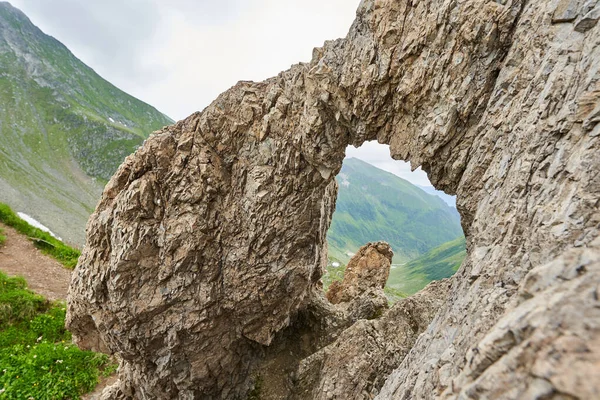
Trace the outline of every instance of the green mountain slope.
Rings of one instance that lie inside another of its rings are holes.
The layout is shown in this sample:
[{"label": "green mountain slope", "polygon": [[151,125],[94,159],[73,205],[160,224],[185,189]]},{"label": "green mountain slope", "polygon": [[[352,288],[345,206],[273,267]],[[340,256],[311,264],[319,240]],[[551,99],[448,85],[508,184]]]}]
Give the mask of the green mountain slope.
[{"label": "green mountain slope", "polygon": [[345,160],[342,169],[337,178],[339,187],[337,203],[331,226],[328,232],[329,257],[345,264],[350,258],[349,254],[354,253],[363,245],[372,241],[384,240],[390,243],[395,254],[393,263],[403,263],[415,258],[440,245],[463,235],[458,212],[437,196],[425,193],[422,189],[395,175],[379,169],[358,159],[351,158]]},{"label": "green mountain slope", "polygon": [[170,119],[152,107],[123,92],[102,78],[78,59],[61,43],[41,31],[21,12],[6,2],[0,2],[0,200],[35,217],[69,242],[81,245],[84,239],[83,228],[98,199],[103,186],[126,156],[133,152],[151,132],[171,123]]},{"label": "green mountain slope", "polygon": [[425,287],[429,282],[450,277],[457,271],[466,255],[465,240],[464,236],[443,244],[404,265],[396,265],[392,267],[388,281],[387,286],[408,294],[413,294]]}]

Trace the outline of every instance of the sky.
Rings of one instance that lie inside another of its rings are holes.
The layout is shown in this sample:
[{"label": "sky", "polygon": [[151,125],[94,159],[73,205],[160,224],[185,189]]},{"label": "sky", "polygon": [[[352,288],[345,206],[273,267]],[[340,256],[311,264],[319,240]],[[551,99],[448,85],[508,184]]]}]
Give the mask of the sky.
[{"label": "sky", "polygon": [[[275,75],[295,63],[310,61],[313,48],[322,46],[324,41],[346,36],[361,0],[50,0],[8,0],[16,7],[25,12],[35,25],[67,46],[76,56],[106,79],[124,91],[152,105],[173,119],[178,120],[204,108],[221,93],[240,80],[260,81]],[[419,170],[411,173],[408,163],[392,160],[387,146],[371,142],[357,150],[349,146],[347,155],[361,159],[421,186],[430,186],[426,174]]]}]

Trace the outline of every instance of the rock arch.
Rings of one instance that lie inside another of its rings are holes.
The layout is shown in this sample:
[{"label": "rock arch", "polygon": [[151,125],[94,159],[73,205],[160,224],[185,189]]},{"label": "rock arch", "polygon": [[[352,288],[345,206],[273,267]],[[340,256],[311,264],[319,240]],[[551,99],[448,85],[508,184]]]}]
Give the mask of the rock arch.
[{"label": "rock arch", "polygon": [[[598,149],[600,81],[598,74],[600,28],[593,21],[599,6],[593,1],[526,1],[432,0],[425,1],[363,0],[348,36],[315,49],[311,62],[297,65],[262,83],[241,82],[217,98],[207,109],[153,135],[113,176],[88,224],[87,243],[72,281],[68,302],[68,325],[79,345],[115,351],[123,360],[118,388],[121,398],[234,398],[248,391],[251,372],[260,361],[262,351],[315,296],[325,256],[325,235],[335,203],[335,176],[340,170],[346,146],[376,139],[390,145],[392,157],[423,166],[434,186],[456,194],[468,243],[468,258],[452,281],[449,297],[432,324],[383,387],[380,398],[423,398],[484,392],[510,399],[545,392],[582,396],[599,388],[592,378],[582,385],[555,378],[567,361],[551,363],[533,373],[537,359],[556,347],[583,366],[598,365],[600,347],[598,308],[592,308],[594,288],[599,281],[598,202],[600,182]],[[585,326],[570,319],[568,310],[577,310],[595,323]],[[517,353],[530,356],[519,367],[509,368]],[[550,331],[550,312],[566,325]],[[562,301],[540,309],[551,293]],[[501,384],[503,378],[521,383],[514,385]],[[526,342],[540,351],[530,355]],[[572,17],[560,19],[556,15],[568,11]]]}]

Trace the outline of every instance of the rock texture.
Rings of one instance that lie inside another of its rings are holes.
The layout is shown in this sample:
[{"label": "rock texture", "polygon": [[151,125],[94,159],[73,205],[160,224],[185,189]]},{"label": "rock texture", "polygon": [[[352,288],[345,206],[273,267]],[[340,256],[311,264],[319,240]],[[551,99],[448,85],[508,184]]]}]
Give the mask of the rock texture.
[{"label": "rock texture", "polygon": [[445,301],[449,286],[448,280],[438,282],[434,282],[415,295],[400,301],[379,319],[360,320],[344,331],[330,344],[302,360],[296,375],[297,383],[294,394],[295,399],[370,399],[382,387],[388,375],[398,367],[421,333],[425,331]]},{"label": "rock texture", "polygon": [[[88,241],[70,287],[67,324],[80,344],[107,348],[122,357],[119,383],[113,388],[113,398],[244,398],[270,344],[315,299],[325,255],[325,236],[336,196],[334,177],[341,167],[345,146],[375,139],[390,144],[392,157],[423,167],[436,187],[457,195],[469,252],[439,312],[379,391],[380,377],[361,382],[354,398],[405,399],[452,398],[596,398],[600,392],[600,382],[587,376],[598,370],[600,326],[598,291],[600,207],[600,31],[597,0],[486,1],[482,0],[362,0],[349,35],[315,50],[312,59],[262,83],[240,82],[203,111],[154,135],[122,165],[110,182],[88,226]],[[343,335],[344,351],[365,339],[355,331],[382,328],[360,321]],[[333,379],[340,371],[324,368],[318,384],[338,392]],[[390,354],[379,350],[375,364],[383,365]]]},{"label": "rock texture", "polygon": [[348,303],[369,293],[375,292],[379,290],[383,296],[383,289],[388,279],[393,255],[393,252],[388,243],[382,242],[370,243],[360,248],[356,255],[349,261],[345,270],[343,281],[336,281],[332,283],[326,295],[328,300],[333,304]]}]

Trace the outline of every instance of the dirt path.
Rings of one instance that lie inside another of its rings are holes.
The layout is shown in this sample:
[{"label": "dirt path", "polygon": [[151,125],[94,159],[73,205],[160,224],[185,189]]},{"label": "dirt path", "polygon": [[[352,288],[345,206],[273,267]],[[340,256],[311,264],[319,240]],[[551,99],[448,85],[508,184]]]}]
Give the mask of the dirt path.
[{"label": "dirt path", "polygon": [[71,275],[71,271],[62,266],[60,263],[38,250],[29,239],[12,228],[0,223],[0,228],[2,228],[6,237],[6,241],[4,246],[0,247],[0,270],[10,276],[22,276],[27,280],[29,288],[33,291],[51,300],[66,300],[69,283]]},{"label": "dirt path", "polygon": [[[0,270],[10,276],[22,276],[27,280],[29,289],[51,300],[66,300],[71,275],[71,271],[67,269],[54,259],[44,254],[35,247],[29,239],[12,228],[0,223],[0,227],[4,232],[6,239],[4,246],[0,247]],[[101,378],[101,381],[94,391],[83,396],[81,400],[96,400],[100,398],[102,390],[116,381],[116,375],[108,378]]]}]

